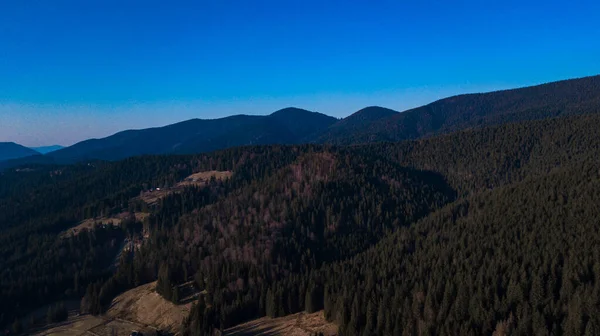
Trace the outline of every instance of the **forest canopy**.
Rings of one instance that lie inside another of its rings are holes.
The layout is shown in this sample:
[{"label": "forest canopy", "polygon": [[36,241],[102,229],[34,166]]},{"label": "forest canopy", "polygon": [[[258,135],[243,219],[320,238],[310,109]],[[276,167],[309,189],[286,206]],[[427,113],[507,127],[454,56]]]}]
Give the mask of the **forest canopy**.
[{"label": "forest canopy", "polygon": [[[598,230],[600,191],[600,164],[597,153],[600,146],[600,118],[597,114],[496,125],[417,140],[349,146],[310,145],[242,147],[205,154],[173,156],[142,156],[115,162],[91,161],[73,165],[30,165],[2,172],[0,185],[0,301],[12,303],[0,306],[0,325],[10,326],[35,308],[67,299],[81,299],[83,311],[101,315],[118,293],[157,279],[157,293],[178,305],[182,297],[178,285],[191,282],[201,294],[181,329],[185,335],[203,335],[263,316],[277,317],[303,311],[324,311],[325,317],[339,326],[341,335],[474,335],[487,334],[548,335],[594,335],[599,333],[600,249]],[[197,183],[188,177],[199,172],[227,172],[227,178],[212,177]],[[59,320],[64,317],[63,309],[55,308],[48,319]],[[72,233],[81,223],[91,223],[86,229]]]}]

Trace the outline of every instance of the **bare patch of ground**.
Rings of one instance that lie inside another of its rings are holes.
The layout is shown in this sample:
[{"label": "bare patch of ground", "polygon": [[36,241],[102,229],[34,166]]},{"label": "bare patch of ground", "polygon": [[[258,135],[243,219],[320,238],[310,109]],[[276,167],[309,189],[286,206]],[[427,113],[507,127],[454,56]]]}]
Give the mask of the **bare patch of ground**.
[{"label": "bare patch of ground", "polygon": [[326,321],[323,311],[311,314],[303,312],[279,318],[273,318],[265,317],[247,322],[225,330],[224,335],[227,336],[259,336],[257,335],[270,336],[286,335],[293,336],[309,336],[314,333],[322,333],[326,336],[333,336],[338,334],[338,327],[333,323]]},{"label": "bare patch of ground", "polygon": [[84,315],[82,316],[75,316],[71,317],[66,321],[62,323],[56,324],[49,326],[50,328],[33,334],[35,335],[43,336],[50,335],[94,335],[87,332],[88,331],[106,322],[103,318],[97,317],[90,315]]},{"label": "bare patch of ground", "polygon": [[145,335],[156,335],[156,329],[148,326],[141,325],[131,321],[116,319],[112,320],[106,320],[106,323],[101,324],[89,330],[88,334],[105,336],[129,336],[133,331],[137,331],[142,333]]},{"label": "bare patch of ground", "polygon": [[72,314],[67,321],[57,324],[47,326],[33,334],[42,336],[51,335],[64,335],[73,336],[84,335],[95,336],[130,335],[132,331],[138,331],[146,335],[155,335],[157,330],[166,333],[177,334],[184,320],[189,314],[193,299],[199,294],[191,290],[191,283],[182,285],[181,291],[190,295],[182,301],[186,304],[176,305],[166,300],[155,292],[156,281],[130,290],[118,296],[112,301],[111,306],[105,315],[99,316]]},{"label": "bare patch of ground", "polygon": [[193,174],[184,179],[184,180],[177,185],[181,186],[185,186],[190,185],[203,186],[206,182],[210,181],[213,177],[217,180],[225,180],[231,177],[233,173],[230,171],[208,171],[204,172],[201,172]]},{"label": "bare patch of ground", "polygon": [[109,310],[105,314],[107,318],[116,319],[121,319],[134,322],[146,326],[150,326],[165,331],[177,332],[182,324],[184,319],[189,315],[192,303],[176,305],[162,298],[159,294],[155,292],[156,281],[130,290],[120,295],[114,299]]},{"label": "bare patch of ground", "polygon": [[73,336],[129,336],[134,331],[142,332],[145,335],[152,335],[156,334],[155,328],[145,326],[129,321],[115,319],[111,319],[89,315],[78,315],[70,317],[67,321],[49,326],[50,328],[33,334],[39,336],[56,336],[60,335]]},{"label": "bare patch of ground", "polygon": [[173,187],[169,188],[154,188],[148,191],[143,191],[138,198],[150,205],[157,203],[161,199],[170,194],[180,192],[186,187],[193,186],[204,187],[213,177],[218,180],[226,180],[232,176],[233,172],[229,171],[207,171],[195,173],[187,177],[182,181],[178,183]]},{"label": "bare patch of ground", "polygon": [[[71,235],[77,235],[84,230],[92,230],[95,226],[100,225],[112,225],[116,226],[121,224],[121,222],[132,215],[128,212],[124,212],[112,217],[89,218],[83,221],[78,225],[63,232],[61,236],[63,237],[67,237]],[[136,221],[142,221],[149,216],[149,213],[141,212],[134,213]]]}]

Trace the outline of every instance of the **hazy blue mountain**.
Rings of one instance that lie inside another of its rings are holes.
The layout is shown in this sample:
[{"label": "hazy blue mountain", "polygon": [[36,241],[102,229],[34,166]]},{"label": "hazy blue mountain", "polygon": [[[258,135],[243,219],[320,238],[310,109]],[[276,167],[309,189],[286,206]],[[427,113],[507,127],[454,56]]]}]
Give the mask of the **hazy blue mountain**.
[{"label": "hazy blue mountain", "polygon": [[270,144],[327,143],[346,145],[362,143],[413,139],[470,128],[563,116],[600,112],[600,75],[516,89],[485,93],[460,95],[440,100],[427,105],[400,113],[386,108],[374,106],[365,108],[341,120],[326,115],[297,108],[286,108],[266,116],[237,115],[224,118],[208,120],[194,119],[162,127],[124,131],[102,139],[91,139],[47,154],[43,157],[25,158],[17,155],[15,160],[5,161],[0,168],[5,168],[27,163],[68,163],[91,159],[112,160],[147,154],[181,154],[207,152],[236,146]]},{"label": "hazy blue mountain", "polygon": [[30,149],[32,149],[41,154],[45,154],[59,150],[65,148],[64,146],[56,145],[52,145],[50,146],[34,147],[30,147]]},{"label": "hazy blue mountain", "polygon": [[35,155],[39,155],[39,153],[31,149],[15,143],[13,142],[0,142],[0,161],[4,161],[9,160],[21,158]]},{"label": "hazy blue mountain", "polygon": [[124,131],[102,139],[93,139],[84,141],[46,155],[56,162],[73,162],[90,159],[117,160],[133,156],[149,154],[194,153],[211,151],[236,146],[264,144],[294,144],[309,136],[323,131],[338,120],[320,113],[312,112],[296,108],[287,108],[266,116],[237,115],[224,118],[208,120],[194,119],[163,127]]}]

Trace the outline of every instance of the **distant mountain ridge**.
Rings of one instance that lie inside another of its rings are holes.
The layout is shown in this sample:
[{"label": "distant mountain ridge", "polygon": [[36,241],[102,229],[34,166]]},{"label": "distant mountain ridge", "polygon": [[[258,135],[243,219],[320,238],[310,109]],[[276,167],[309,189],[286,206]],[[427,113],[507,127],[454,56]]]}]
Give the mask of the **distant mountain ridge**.
[{"label": "distant mountain ridge", "polygon": [[39,153],[34,150],[12,142],[0,142],[0,161],[12,160],[35,155],[39,155]]},{"label": "distant mountain ridge", "polygon": [[124,131],[102,139],[94,139],[83,141],[72,146],[47,154],[56,163],[67,163],[90,159],[111,160],[117,160],[133,156],[152,154],[181,154],[210,151],[237,146],[265,144],[292,144],[299,143],[303,138],[321,132],[337,121],[337,119],[320,113],[294,108],[287,108],[266,116],[237,115],[218,119],[205,120],[201,119],[194,119],[162,127]]},{"label": "distant mountain ridge", "polygon": [[30,147],[30,149],[32,149],[41,154],[46,154],[55,151],[65,148],[64,146],[56,145],[52,145],[50,146],[34,147]]},{"label": "distant mountain ridge", "polygon": [[92,139],[40,156],[23,157],[17,156],[0,164],[0,169],[31,163],[43,164],[56,163],[71,163],[86,160],[118,160],[134,156],[153,154],[184,154],[206,152],[238,146],[276,144],[321,143],[348,145],[377,142],[392,142],[425,137],[477,127],[556,117],[600,112],[600,76],[592,76],[515,89],[487,93],[467,94],[445,98],[424,106],[408,110],[401,113],[384,107],[372,106],[364,108],[343,119],[338,119],[319,113],[291,107],[280,110],[265,116],[238,115],[212,120],[194,119],[162,127],[123,131],[102,139]]}]

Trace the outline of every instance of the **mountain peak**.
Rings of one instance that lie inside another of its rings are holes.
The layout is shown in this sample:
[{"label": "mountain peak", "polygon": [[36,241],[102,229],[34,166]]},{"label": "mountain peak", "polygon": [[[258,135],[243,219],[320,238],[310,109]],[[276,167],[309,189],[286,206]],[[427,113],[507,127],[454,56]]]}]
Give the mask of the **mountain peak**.
[{"label": "mountain peak", "polygon": [[39,155],[39,153],[31,149],[15,143],[13,142],[0,142],[0,161],[2,161],[21,158],[24,157],[36,155]]},{"label": "mountain peak", "polygon": [[274,112],[269,115],[272,116],[289,115],[293,114],[297,115],[298,114],[315,113],[317,112],[314,112],[299,108],[295,107],[288,107],[281,109]]},{"label": "mountain peak", "polygon": [[362,120],[375,120],[386,117],[398,114],[399,112],[388,108],[377,106],[370,106],[362,109],[354,113],[345,119],[358,118]]}]

